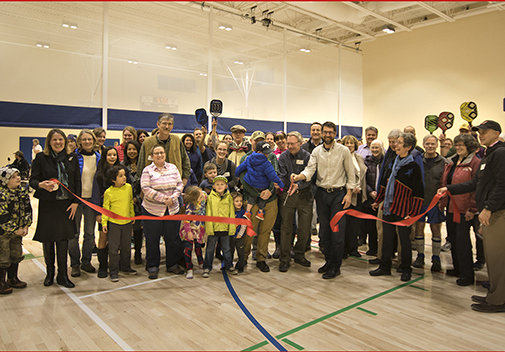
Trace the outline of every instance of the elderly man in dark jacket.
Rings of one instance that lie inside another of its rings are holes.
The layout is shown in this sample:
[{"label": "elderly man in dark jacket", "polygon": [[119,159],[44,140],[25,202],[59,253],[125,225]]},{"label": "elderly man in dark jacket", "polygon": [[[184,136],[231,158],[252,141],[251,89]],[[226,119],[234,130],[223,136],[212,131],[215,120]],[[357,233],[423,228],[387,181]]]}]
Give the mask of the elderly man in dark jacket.
[{"label": "elderly man in dark jacket", "polygon": [[470,307],[474,310],[488,313],[499,312],[505,312],[505,266],[505,237],[502,232],[505,227],[505,143],[499,141],[499,136],[502,131],[501,126],[495,121],[487,120],[472,129],[479,132],[479,137],[481,144],[487,147],[484,157],[481,162],[479,169],[475,174],[472,180],[442,188],[438,190],[440,194],[448,190],[452,195],[474,192],[479,213],[479,221],[481,222],[485,253],[490,284],[490,288],[486,297],[480,296],[472,296],[472,301],[477,302]]}]

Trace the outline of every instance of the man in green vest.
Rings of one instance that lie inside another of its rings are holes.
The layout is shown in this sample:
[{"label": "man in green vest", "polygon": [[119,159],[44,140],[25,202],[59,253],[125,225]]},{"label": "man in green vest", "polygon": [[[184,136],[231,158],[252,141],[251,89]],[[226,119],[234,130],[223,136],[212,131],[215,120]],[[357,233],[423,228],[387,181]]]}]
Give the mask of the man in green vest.
[{"label": "man in green vest", "polygon": [[145,166],[151,164],[152,160],[150,160],[151,149],[156,145],[163,145],[166,153],[166,161],[175,165],[178,169],[181,176],[184,187],[191,173],[191,168],[189,159],[187,155],[185,147],[178,136],[170,134],[174,126],[174,117],[169,113],[165,113],[158,116],[157,127],[159,128],[159,132],[155,136],[147,137],[141,147],[138,160],[137,171],[139,175],[139,179]]}]

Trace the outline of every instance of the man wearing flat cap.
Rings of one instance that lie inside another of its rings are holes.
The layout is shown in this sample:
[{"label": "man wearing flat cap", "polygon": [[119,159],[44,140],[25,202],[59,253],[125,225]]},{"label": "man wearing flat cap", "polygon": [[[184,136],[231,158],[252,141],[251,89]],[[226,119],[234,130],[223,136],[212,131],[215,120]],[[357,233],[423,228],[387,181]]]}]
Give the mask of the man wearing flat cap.
[{"label": "man wearing flat cap", "polygon": [[502,232],[505,227],[505,143],[498,140],[502,130],[500,125],[496,122],[491,120],[486,120],[478,126],[472,128],[473,132],[478,130],[480,142],[486,147],[485,154],[473,179],[463,183],[451,185],[442,188],[437,192],[442,193],[447,190],[453,195],[474,192],[478,209],[482,232],[490,286],[487,296],[472,296],[472,301],[477,302],[470,306],[475,311],[491,313],[498,312],[505,312],[505,237]]},{"label": "man wearing flat cap", "polygon": [[232,132],[233,142],[229,145],[228,159],[234,162],[237,167],[239,165],[242,157],[251,150],[251,145],[245,137],[245,133],[248,131],[241,125],[233,125],[230,130]]}]

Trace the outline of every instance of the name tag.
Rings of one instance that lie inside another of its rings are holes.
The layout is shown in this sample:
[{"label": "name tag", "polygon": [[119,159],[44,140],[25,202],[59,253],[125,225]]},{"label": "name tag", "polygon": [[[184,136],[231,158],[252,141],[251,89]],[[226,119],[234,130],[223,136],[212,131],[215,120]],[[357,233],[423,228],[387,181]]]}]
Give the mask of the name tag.
[{"label": "name tag", "polygon": [[486,165],[487,164],[481,164],[480,169],[480,170],[484,170]]},{"label": "name tag", "polygon": [[296,164],[299,165],[303,165],[304,161],[299,159],[297,161],[296,159]]},{"label": "name tag", "polygon": [[222,175],[225,177],[230,177],[230,173],[228,172],[226,172]]}]

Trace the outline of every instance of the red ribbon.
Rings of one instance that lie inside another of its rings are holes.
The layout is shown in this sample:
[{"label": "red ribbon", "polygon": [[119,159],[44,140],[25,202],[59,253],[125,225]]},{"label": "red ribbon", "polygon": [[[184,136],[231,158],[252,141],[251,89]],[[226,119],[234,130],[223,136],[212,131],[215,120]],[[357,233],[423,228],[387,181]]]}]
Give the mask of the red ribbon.
[{"label": "red ribbon", "polygon": [[[448,192],[444,192],[442,195],[436,194],[432,200],[426,211],[419,215],[403,220],[395,222],[389,222],[379,218],[373,215],[363,213],[353,209],[349,209],[341,211],[335,214],[330,223],[331,228],[334,232],[338,232],[338,223],[343,216],[347,214],[347,215],[363,219],[377,220],[394,225],[399,226],[409,226],[415,223],[433,208],[435,207],[440,199],[446,195],[450,196],[452,199],[452,195]],[[453,218],[454,222],[459,223],[460,221],[460,213],[455,201],[453,202],[454,212],[454,216]]]},{"label": "red ribbon", "polygon": [[132,217],[124,217],[85,200],[76,195],[71,191],[57,179],[50,179],[50,181],[57,183],[65,188],[69,192],[83,203],[99,213],[113,219],[120,220],[181,220],[194,221],[211,222],[224,223],[236,225],[247,225],[246,232],[251,238],[257,234],[253,230],[251,221],[244,218],[233,218],[212,216],[200,215],[185,215],[185,214],[157,216],[148,216],[144,215]]}]

